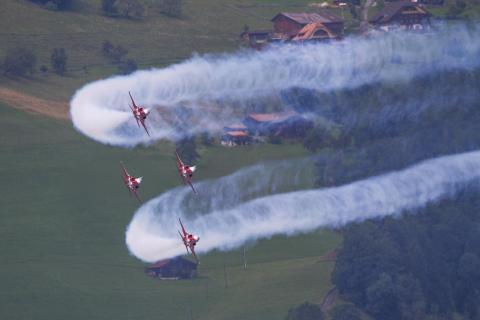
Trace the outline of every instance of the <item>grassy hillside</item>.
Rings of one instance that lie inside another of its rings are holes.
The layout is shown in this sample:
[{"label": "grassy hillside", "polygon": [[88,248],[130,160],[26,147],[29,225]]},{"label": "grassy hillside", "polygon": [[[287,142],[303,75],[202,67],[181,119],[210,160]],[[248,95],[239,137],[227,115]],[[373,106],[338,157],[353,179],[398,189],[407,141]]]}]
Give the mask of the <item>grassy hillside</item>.
[{"label": "grassy hillside", "polygon": [[141,20],[109,18],[102,15],[100,9],[101,0],[72,0],[75,5],[72,10],[64,12],[49,11],[27,0],[4,0],[0,13],[0,58],[9,49],[20,45],[34,49],[38,57],[37,66],[45,65],[50,68],[50,56],[53,48],[64,47],[68,55],[68,76],[60,77],[49,73],[45,77],[38,74],[29,80],[13,80],[0,77],[0,84],[48,99],[61,100],[68,100],[76,89],[87,82],[116,73],[116,68],[101,55],[101,44],[106,40],[129,49],[128,57],[136,60],[141,68],[156,66],[164,66],[184,60],[196,52],[200,53],[234,51],[239,45],[239,36],[245,24],[253,28],[271,28],[270,19],[278,12],[284,10],[304,10],[308,1],[302,0],[279,1],[279,2],[261,0],[253,1],[218,1],[214,0],[184,1],[182,18],[178,19],[168,17],[159,13],[154,1],[142,1],[146,6],[145,17]]},{"label": "grassy hillside", "polygon": [[[263,241],[247,249],[248,269],[243,271],[242,250],[225,253],[216,251],[202,257],[198,279],[191,281],[161,281],[150,278],[143,273],[143,264],[129,255],[124,243],[125,228],[138,205],[134,199],[129,197],[121,181],[118,160],[124,160],[132,173],[145,175],[141,196],[148,199],[178,184],[172,153],[173,147],[166,143],[160,143],[153,148],[128,150],[109,147],[95,143],[75,133],[70,125],[14,110],[4,105],[0,106],[0,173],[4,182],[0,187],[0,239],[0,283],[0,319],[186,319],[192,312],[193,319],[278,319],[283,317],[289,308],[306,300],[319,303],[330,286],[330,274],[334,263],[319,261],[319,257],[340,244],[340,236],[330,231],[320,231],[312,234],[290,238],[279,237]],[[279,146],[264,145],[250,148],[224,148],[216,147],[200,149],[202,156],[199,165],[199,178],[218,176],[233,172],[237,168],[266,159],[291,157],[306,154],[301,147],[289,145]],[[224,264],[226,265],[227,288],[225,284]]]}]

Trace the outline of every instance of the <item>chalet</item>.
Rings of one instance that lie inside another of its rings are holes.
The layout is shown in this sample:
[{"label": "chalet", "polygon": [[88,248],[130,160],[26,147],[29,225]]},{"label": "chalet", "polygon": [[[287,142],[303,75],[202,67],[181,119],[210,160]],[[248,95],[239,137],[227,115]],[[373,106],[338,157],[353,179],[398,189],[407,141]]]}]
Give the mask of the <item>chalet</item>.
[{"label": "chalet", "polygon": [[248,129],[244,124],[240,123],[235,123],[224,127],[224,132],[229,132],[236,131],[247,132],[248,134]]},{"label": "chalet", "polygon": [[145,269],[145,273],[153,277],[159,278],[163,280],[168,280],[189,279],[193,278],[196,274],[197,264],[191,261],[181,257],[176,257],[176,258],[159,261]]},{"label": "chalet", "polygon": [[224,133],[221,138],[221,144],[225,146],[229,146],[246,145],[251,143],[252,139],[248,132],[242,131],[230,131]]},{"label": "chalet", "polygon": [[397,29],[422,30],[427,28],[430,24],[430,13],[423,7],[414,3],[406,1],[394,2],[386,3],[384,8],[374,17],[370,21],[370,23],[379,29],[386,31]]},{"label": "chalet", "polygon": [[303,137],[307,130],[312,127],[312,122],[298,113],[290,111],[292,112],[270,113],[261,114],[257,113],[253,113],[247,116],[244,122],[250,132],[254,133],[255,135],[266,136],[274,135],[289,138]]},{"label": "chalet", "polygon": [[320,23],[310,23],[300,30],[296,36],[291,41],[303,41],[301,42],[310,41],[323,41],[337,38],[330,30]]},{"label": "chalet", "polygon": [[321,10],[315,13],[295,13],[283,12],[279,13],[271,20],[274,25],[274,32],[276,33],[285,34],[293,38],[306,26],[313,23],[322,24],[323,28],[328,29],[331,33],[337,37],[343,36],[344,28],[344,20],[337,16],[324,10]]},{"label": "chalet", "polygon": [[231,146],[251,144],[252,140],[248,132],[248,128],[244,124],[240,123],[237,123],[224,127],[224,133],[221,138],[221,144],[227,146]]}]

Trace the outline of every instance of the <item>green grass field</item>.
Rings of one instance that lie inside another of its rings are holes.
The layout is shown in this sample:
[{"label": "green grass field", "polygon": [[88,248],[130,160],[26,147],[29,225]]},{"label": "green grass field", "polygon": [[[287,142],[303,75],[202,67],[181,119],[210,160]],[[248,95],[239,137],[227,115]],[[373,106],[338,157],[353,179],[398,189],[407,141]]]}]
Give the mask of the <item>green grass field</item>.
[{"label": "green grass field", "polygon": [[23,91],[41,97],[56,100],[68,100],[81,85],[93,80],[111,75],[117,69],[101,55],[101,46],[104,40],[108,40],[117,45],[121,45],[129,50],[128,57],[133,58],[138,62],[140,68],[161,67],[175,63],[191,57],[193,53],[228,52],[236,50],[240,44],[239,34],[243,31],[244,25],[249,25],[252,29],[271,28],[270,20],[277,12],[286,11],[312,10],[305,5],[310,2],[305,0],[273,1],[260,0],[220,1],[214,0],[184,1],[183,14],[180,19],[170,18],[160,14],[154,5],[154,1],[142,1],[147,4],[145,18],[139,21],[104,17],[100,11],[101,0],[74,0],[75,6],[71,11],[61,12],[49,11],[27,0],[4,0],[0,12],[0,57],[3,57],[8,49],[18,46],[25,46],[34,50],[37,56],[37,66],[45,65],[50,68],[50,56],[53,48],[64,47],[69,55],[67,76],[61,77],[49,73],[45,76],[37,74],[30,79],[13,80],[0,77],[0,85]]},{"label": "green grass field", "polygon": [[[146,175],[141,193],[144,199],[149,199],[178,184],[171,145],[162,141],[153,147],[128,150],[99,145],[76,133],[69,124],[25,113],[0,105],[0,171],[3,181],[0,187],[0,236],[2,240],[0,246],[0,319],[191,319],[232,319],[279,319],[284,317],[289,308],[306,300],[319,303],[330,286],[330,273],[333,267],[333,262],[319,262],[319,257],[340,244],[341,238],[338,234],[323,230],[311,234],[289,238],[281,237],[261,241],[247,250],[248,269],[243,269],[242,250],[230,252],[213,252],[203,256],[198,278],[192,281],[160,281],[146,276],[143,271],[145,265],[129,254],[124,243],[125,229],[138,205],[134,199],[129,197],[121,181],[118,160],[124,160],[134,174]],[[231,173],[241,167],[266,159],[273,159],[302,156],[306,153],[301,146],[290,145],[263,145],[245,148],[200,147],[199,179]],[[226,267],[227,282],[225,287],[224,263]]]}]

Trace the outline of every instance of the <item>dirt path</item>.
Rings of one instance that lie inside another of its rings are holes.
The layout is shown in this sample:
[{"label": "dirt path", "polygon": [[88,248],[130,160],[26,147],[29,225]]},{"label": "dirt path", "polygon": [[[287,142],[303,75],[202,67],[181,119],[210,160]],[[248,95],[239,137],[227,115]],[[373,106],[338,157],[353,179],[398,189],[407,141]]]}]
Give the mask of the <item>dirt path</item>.
[{"label": "dirt path", "polygon": [[0,87],[0,101],[18,109],[30,112],[65,121],[69,121],[69,104],[66,102],[61,102],[43,99],[32,96],[10,89],[4,87]]},{"label": "dirt path", "polygon": [[328,291],[328,292],[325,296],[320,307],[324,313],[328,313],[329,310],[333,307],[335,303],[338,298],[338,291],[336,287],[333,288]]}]

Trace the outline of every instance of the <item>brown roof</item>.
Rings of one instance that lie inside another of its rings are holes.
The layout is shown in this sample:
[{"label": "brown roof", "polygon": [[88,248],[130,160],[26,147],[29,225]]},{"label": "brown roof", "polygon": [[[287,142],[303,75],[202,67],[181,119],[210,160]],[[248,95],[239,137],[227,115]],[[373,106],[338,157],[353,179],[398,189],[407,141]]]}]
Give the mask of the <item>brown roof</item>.
[{"label": "brown roof", "polygon": [[272,30],[251,30],[247,31],[243,31],[240,35],[240,37],[244,37],[248,35],[248,36],[253,35],[268,35],[272,33],[274,31]]},{"label": "brown roof", "polygon": [[226,135],[227,135],[235,137],[244,137],[248,136],[248,133],[243,131],[229,131],[231,132],[227,132]]},{"label": "brown roof", "polygon": [[239,123],[235,123],[235,124],[230,125],[224,128],[233,129],[247,129],[247,127],[243,124]]},{"label": "brown roof", "polygon": [[275,121],[276,122],[280,122],[286,120],[291,117],[298,115],[298,113],[294,112],[290,111],[292,112],[271,113],[267,113],[263,114],[253,113],[248,116],[250,118],[258,122],[271,122]]},{"label": "brown roof", "polygon": [[159,268],[164,266],[168,264],[171,260],[170,259],[166,259],[164,260],[158,261],[153,264],[152,265],[148,267],[148,269]]},{"label": "brown roof", "polygon": [[297,41],[314,39],[319,37],[314,35],[317,31],[321,30],[325,32],[326,36],[325,38],[333,38],[335,37],[333,33],[326,27],[321,23],[309,23],[301,29],[298,33],[292,40]]},{"label": "brown roof", "polygon": [[382,10],[369,21],[372,23],[387,23],[392,20],[392,18],[402,10],[402,9],[410,7],[414,7],[418,12],[420,14],[430,15],[430,13],[425,9],[416,4],[409,1],[397,1],[395,2],[387,2]]},{"label": "brown roof", "polygon": [[277,14],[271,21],[275,20],[280,16],[284,16],[291,20],[292,20],[300,24],[306,24],[318,22],[321,23],[344,22],[344,20],[337,16],[329,12],[323,10],[315,13],[300,13],[282,12]]}]

